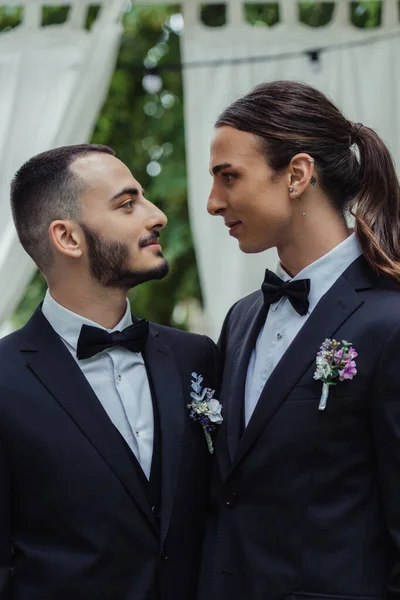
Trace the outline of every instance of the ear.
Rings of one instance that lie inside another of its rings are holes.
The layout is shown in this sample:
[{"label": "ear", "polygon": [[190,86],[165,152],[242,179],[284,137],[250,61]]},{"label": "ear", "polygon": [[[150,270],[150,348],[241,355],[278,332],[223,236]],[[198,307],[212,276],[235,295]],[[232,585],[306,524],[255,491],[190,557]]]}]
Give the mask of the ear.
[{"label": "ear", "polygon": [[315,182],[314,172],[315,168],[314,159],[309,154],[303,153],[299,153],[292,158],[289,166],[290,186],[297,194],[299,196],[305,192],[311,183]]},{"label": "ear", "polygon": [[82,249],[84,241],[83,232],[76,222],[68,220],[56,220],[51,223],[48,230],[50,241],[54,249],[59,253],[67,257],[76,259],[82,257],[83,253]]}]

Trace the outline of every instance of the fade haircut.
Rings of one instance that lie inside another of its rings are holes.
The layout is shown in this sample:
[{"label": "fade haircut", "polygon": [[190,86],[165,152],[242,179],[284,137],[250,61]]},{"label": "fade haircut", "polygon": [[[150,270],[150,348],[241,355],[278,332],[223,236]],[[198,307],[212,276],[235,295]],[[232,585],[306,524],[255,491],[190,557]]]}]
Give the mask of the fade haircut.
[{"label": "fade haircut", "polygon": [[56,148],[37,155],[26,162],[16,173],[11,184],[11,209],[16,230],[20,241],[23,247],[44,274],[49,269],[52,263],[52,253],[48,233],[49,226],[55,220],[79,220],[81,212],[80,198],[85,189],[85,184],[81,177],[74,173],[70,167],[75,160],[90,153],[106,153],[114,156],[115,152],[107,146],[92,144],[81,144]]}]

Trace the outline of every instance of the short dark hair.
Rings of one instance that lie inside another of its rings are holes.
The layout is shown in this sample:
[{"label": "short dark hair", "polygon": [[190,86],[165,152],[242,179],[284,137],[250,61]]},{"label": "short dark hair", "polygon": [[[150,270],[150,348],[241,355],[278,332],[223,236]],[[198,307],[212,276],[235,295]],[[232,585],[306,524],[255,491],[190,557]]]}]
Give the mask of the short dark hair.
[{"label": "short dark hair", "polygon": [[14,222],[19,239],[24,249],[31,257],[42,272],[46,272],[52,264],[52,256],[48,233],[48,229],[52,221],[59,219],[80,219],[80,208],[79,199],[85,188],[83,180],[71,170],[70,166],[77,158],[92,153],[104,153],[115,155],[114,150],[107,146],[92,144],[82,144],[51,149],[35,156],[22,165],[13,178],[11,185],[11,206]]}]

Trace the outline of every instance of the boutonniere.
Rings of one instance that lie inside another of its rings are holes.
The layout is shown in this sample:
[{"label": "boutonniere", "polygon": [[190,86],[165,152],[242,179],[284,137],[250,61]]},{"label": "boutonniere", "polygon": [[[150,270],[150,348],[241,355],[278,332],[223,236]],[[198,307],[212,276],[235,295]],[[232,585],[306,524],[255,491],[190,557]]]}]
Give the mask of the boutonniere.
[{"label": "boutonniere", "polygon": [[195,373],[191,373],[192,379],[191,383],[192,391],[190,395],[192,402],[187,405],[190,417],[195,421],[202,425],[205,435],[209,451],[212,455],[214,451],[211,434],[224,420],[221,414],[222,406],[218,400],[213,398],[215,391],[207,387],[202,388],[203,377]]},{"label": "boutonniere", "polygon": [[335,339],[326,339],[322,345],[317,355],[316,362],[317,367],[314,376],[314,380],[321,380],[323,383],[322,392],[318,409],[323,411],[326,407],[329,393],[329,386],[337,384],[337,379],[341,382],[345,380],[351,380],[357,374],[356,363],[354,359],[359,355],[348,341],[337,342]]}]

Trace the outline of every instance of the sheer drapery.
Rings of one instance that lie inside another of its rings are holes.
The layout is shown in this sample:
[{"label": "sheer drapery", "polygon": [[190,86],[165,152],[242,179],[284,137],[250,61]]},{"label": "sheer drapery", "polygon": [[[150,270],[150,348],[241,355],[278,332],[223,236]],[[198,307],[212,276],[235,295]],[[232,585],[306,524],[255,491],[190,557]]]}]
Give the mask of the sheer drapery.
[{"label": "sheer drapery", "polygon": [[[398,162],[400,158],[398,114],[400,91],[395,68],[399,47],[398,7],[396,0],[386,0],[383,4],[382,27],[374,30],[359,30],[349,23],[349,0],[336,0],[332,23],[322,28],[310,28],[298,21],[298,3],[293,0],[279,0],[281,23],[271,28],[253,27],[244,21],[244,1],[226,0],[228,25],[218,28],[207,28],[200,21],[200,0],[184,0],[182,4],[185,20],[185,30],[182,42],[183,60],[189,65],[184,70],[184,81],[190,212],[203,292],[208,330],[213,337],[217,337],[225,313],[236,299],[259,287],[265,267],[275,267],[276,254],[270,251],[261,255],[247,256],[239,252],[236,240],[230,239],[222,223],[206,214],[205,208],[211,182],[207,174],[209,146],[215,118],[228,103],[261,81],[277,79],[293,79],[308,82],[325,92],[344,109],[348,117],[374,127],[389,144]],[[120,16],[126,0],[98,0],[103,8],[92,30],[86,32],[83,26],[89,0],[61,0],[57,3],[70,5],[69,20],[62,26],[40,27],[42,5],[54,4],[54,0],[0,0],[0,5],[24,6],[24,21],[19,28],[0,34],[0,287],[0,323],[12,313],[35,268],[19,246],[12,224],[8,201],[10,179],[22,162],[37,152],[59,145],[82,142],[88,139],[107,90],[121,33]],[[140,0],[137,4],[161,4],[160,0]],[[221,4],[220,0],[208,0],[207,4]],[[174,0],[163,0],[163,4],[175,4]],[[200,67],[192,63],[211,61]]]},{"label": "sheer drapery", "polygon": [[98,16],[90,31],[84,29],[89,2],[80,0],[59,3],[70,5],[68,20],[62,25],[41,27],[41,13],[43,2],[31,1],[5,2],[0,5],[17,4],[24,7],[23,22],[17,28],[0,33],[0,291],[0,323],[7,319],[13,312],[35,270],[35,266],[20,246],[13,226],[9,204],[9,187],[12,176],[22,163],[33,155],[53,147],[85,142],[89,139],[97,117],[106,95],[114,67],[122,30],[121,17],[126,2],[122,0],[102,0]]},{"label": "sheer drapery", "polygon": [[[199,19],[199,1],[191,0],[185,3],[185,33],[182,41],[183,61],[189,65],[184,71],[185,117],[187,156],[189,180],[189,201],[191,221],[201,279],[208,330],[213,337],[217,338],[224,317],[229,308],[236,300],[258,288],[262,282],[265,268],[274,268],[277,260],[275,251],[254,255],[245,255],[239,251],[236,240],[230,238],[221,220],[207,215],[206,204],[212,181],[208,173],[209,145],[216,117],[227,104],[260,82],[279,79],[291,79],[309,83],[324,92],[343,109],[349,119],[362,122],[376,129],[390,147],[400,165],[400,84],[397,74],[397,60],[400,50],[400,37],[397,2],[386,0],[383,4],[382,26],[376,29],[358,29],[349,23],[349,3],[344,0],[336,1],[332,22],[325,27],[311,28],[298,21],[297,1],[287,0],[280,1],[281,23],[271,28],[250,26],[244,19],[244,4],[239,0],[230,0],[227,4],[228,23],[224,27],[212,28],[204,26]],[[247,57],[253,57],[253,62],[246,61]]]}]

